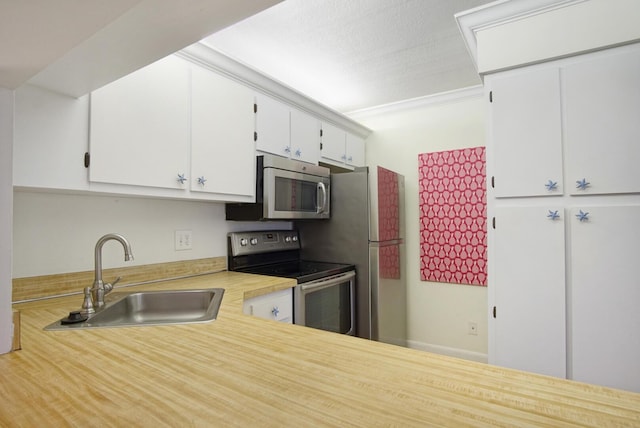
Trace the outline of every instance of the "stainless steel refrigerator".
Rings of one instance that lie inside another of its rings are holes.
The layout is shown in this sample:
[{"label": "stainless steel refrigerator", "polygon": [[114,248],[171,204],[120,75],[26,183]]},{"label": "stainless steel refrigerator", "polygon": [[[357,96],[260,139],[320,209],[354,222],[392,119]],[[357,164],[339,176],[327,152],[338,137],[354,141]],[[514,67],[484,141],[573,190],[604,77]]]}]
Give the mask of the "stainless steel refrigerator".
[{"label": "stainless steel refrigerator", "polygon": [[356,268],[356,335],[360,337],[405,346],[407,339],[405,248],[404,243],[404,176],[381,167],[365,168],[346,173],[331,174],[331,216],[329,220],[297,222],[302,248],[301,256],[306,259],[354,264]]}]

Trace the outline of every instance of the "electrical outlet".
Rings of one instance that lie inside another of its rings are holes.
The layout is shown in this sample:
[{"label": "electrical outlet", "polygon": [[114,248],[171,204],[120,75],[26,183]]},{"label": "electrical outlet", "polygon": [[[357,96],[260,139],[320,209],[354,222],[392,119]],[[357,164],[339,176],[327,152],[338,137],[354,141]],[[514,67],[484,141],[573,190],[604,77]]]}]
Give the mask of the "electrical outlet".
[{"label": "electrical outlet", "polygon": [[189,250],[193,249],[192,248],[192,230],[175,230],[175,251]]},{"label": "electrical outlet", "polygon": [[470,321],[468,324],[468,334],[471,335],[477,335],[478,333],[478,327],[476,322]]}]

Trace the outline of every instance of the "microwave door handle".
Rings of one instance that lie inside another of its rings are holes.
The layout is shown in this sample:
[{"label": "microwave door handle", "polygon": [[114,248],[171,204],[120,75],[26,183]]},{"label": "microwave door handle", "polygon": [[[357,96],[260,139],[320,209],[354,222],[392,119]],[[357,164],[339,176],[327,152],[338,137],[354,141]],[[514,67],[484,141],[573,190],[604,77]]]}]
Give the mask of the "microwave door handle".
[{"label": "microwave door handle", "polygon": [[[327,192],[325,184],[322,182],[318,182],[317,185],[317,189],[322,196],[321,201],[323,202],[318,204],[317,203],[316,214],[320,214],[326,211],[327,203]],[[320,198],[317,199],[320,201]]]}]

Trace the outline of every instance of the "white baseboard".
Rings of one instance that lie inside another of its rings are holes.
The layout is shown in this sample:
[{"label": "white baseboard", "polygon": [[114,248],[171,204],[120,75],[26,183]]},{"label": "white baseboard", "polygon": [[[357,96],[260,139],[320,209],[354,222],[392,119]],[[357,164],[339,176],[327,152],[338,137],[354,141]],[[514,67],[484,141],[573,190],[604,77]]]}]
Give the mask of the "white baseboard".
[{"label": "white baseboard", "polygon": [[483,363],[488,363],[488,354],[476,352],[458,348],[453,348],[444,346],[425,343],[416,341],[408,340],[406,345],[410,348],[434,353]]}]

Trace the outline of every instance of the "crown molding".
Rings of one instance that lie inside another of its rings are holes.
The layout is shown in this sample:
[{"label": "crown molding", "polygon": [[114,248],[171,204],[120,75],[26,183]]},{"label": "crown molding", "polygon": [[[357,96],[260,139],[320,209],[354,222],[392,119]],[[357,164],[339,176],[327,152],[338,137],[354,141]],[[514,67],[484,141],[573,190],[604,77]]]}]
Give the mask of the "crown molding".
[{"label": "crown molding", "polygon": [[484,91],[483,85],[476,85],[469,87],[463,88],[445,92],[406,100],[354,111],[346,113],[351,119],[360,120],[366,118],[388,114],[397,113],[403,111],[457,102],[475,98],[482,98]]},{"label": "crown molding", "polygon": [[499,0],[489,4],[455,14],[454,17],[465,42],[468,51],[472,59],[476,71],[478,71],[477,50],[477,40],[476,35],[477,31],[493,26],[528,18],[535,15],[583,2],[589,0]]}]

